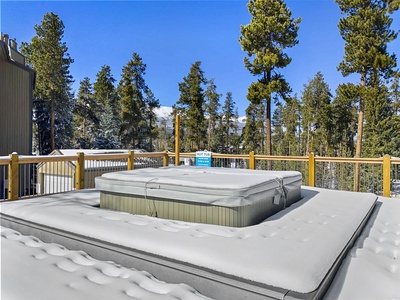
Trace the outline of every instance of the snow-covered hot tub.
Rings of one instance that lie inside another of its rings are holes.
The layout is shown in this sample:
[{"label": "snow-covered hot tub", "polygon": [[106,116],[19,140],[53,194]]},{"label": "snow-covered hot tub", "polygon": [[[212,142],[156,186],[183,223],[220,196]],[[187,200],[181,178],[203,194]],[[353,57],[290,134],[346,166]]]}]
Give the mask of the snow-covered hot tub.
[{"label": "snow-covered hot tub", "polygon": [[266,218],[297,201],[301,198],[301,173],[289,171],[276,172],[252,170],[194,167],[181,166],[177,167],[151,168],[108,173],[96,178],[96,189],[100,190],[100,204],[101,208],[116,210],[137,214],[156,216],[162,218],[201,223],[240,227],[257,224]]}]

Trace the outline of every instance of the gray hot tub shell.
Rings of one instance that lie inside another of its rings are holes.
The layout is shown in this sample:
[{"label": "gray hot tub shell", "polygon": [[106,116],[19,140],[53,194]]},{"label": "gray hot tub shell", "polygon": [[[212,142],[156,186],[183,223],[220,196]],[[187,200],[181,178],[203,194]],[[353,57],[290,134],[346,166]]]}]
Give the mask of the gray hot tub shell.
[{"label": "gray hot tub shell", "polygon": [[257,224],[269,216],[279,211],[297,201],[301,198],[301,173],[289,171],[275,172],[252,170],[194,167],[176,167],[152,168],[108,173],[96,178],[96,189],[100,190],[100,204],[101,208],[116,210],[137,214],[156,216],[162,218],[201,223],[239,227]]}]

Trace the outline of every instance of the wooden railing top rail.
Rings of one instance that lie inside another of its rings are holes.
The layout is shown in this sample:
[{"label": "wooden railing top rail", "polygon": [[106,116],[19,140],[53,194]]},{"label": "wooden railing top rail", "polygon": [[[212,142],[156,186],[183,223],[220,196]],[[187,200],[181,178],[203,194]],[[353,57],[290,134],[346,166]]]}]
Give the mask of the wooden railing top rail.
[{"label": "wooden railing top rail", "polygon": [[320,162],[336,162],[355,163],[363,163],[378,164],[382,164],[383,162],[383,157],[379,158],[364,158],[344,157],[324,157],[316,156],[315,159],[315,161]]},{"label": "wooden railing top rail", "polygon": [[150,152],[148,153],[135,153],[134,156],[137,157],[162,157],[167,155],[167,152]]},{"label": "wooden railing top rail", "polygon": [[249,155],[247,154],[243,155],[237,154],[224,154],[212,153],[211,157],[214,158],[223,158],[240,159],[249,159]]},{"label": "wooden railing top rail", "polygon": [[115,153],[113,154],[87,154],[84,156],[85,160],[100,160],[117,159],[126,159],[129,157],[129,153],[119,153],[115,154]]},{"label": "wooden railing top rail", "polygon": [[[182,157],[190,157],[188,158],[196,157],[196,153],[194,152],[190,152],[192,153],[179,153],[179,156]],[[176,154],[173,152],[170,152],[166,153],[169,157],[175,157]]]},{"label": "wooden railing top rail", "polygon": [[31,156],[24,156],[22,155],[18,157],[18,163],[21,164],[39,163],[54,162],[58,162],[77,161],[79,156],[75,155],[68,155],[70,156],[62,155],[55,155],[47,156],[49,155]]},{"label": "wooden railing top rail", "polygon": [[[77,161],[78,157],[77,155],[44,155],[36,156],[20,155],[18,158],[19,163],[23,164],[52,162],[73,161]],[[379,158],[365,158],[343,157],[327,157],[315,156],[315,162],[333,162],[356,163],[362,163],[383,164],[383,157]],[[262,155],[254,155],[256,160],[275,160],[298,161],[309,161],[309,156],[284,156]],[[95,160],[118,159],[126,159],[129,157],[129,153],[119,153],[117,154],[89,154],[85,155],[85,160]],[[134,153],[134,157],[159,157],[166,156],[171,157],[175,156],[175,152],[154,152],[150,153]],[[226,154],[212,153],[212,158],[250,159],[248,154]],[[0,156],[0,165],[7,165],[12,159],[8,156]],[[180,153],[180,157],[188,157],[192,158],[196,156],[195,152],[190,153]],[[390,160],[392,164],[400,164],[400,158],[392,158]]]},{"label": "wooden railing top rail", "polygon": [[308,161],[310,157],[306,156],[282,156],[264,155],[255,155],[255,159],[262,160],[277,160],[296,161]]},{"label": "wooden railing top rail", "polygon": [[391,163],[394,164],[400,164],[400,158],[391,158]]},{"label": "wooden railing top rail", "polygon": [[7,165],[11,162],[11,158],[8,156],[0,156],[0,165]]}]

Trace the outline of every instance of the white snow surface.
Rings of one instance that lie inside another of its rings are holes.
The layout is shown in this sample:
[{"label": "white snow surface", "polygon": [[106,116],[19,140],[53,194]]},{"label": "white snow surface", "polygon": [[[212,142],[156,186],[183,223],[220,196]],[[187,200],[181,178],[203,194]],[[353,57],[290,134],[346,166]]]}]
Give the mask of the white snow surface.
[{"label": "white snow surface", "polygon": [[361,299],[365,300],[386,299],[400,299],[400,199],[392,198],[382,198],[380,197],[378,201],[377,206],[370,220],[353,248],[344,261],[338,273],[325,298],[326,300],[341,299]]},{"label": "white snow surface", "polygon": [[85,190],[47,196],[26,200],[1,203],[1,212],[5,214],[120,245],[174,259],[257,282],[303,293],[308,293],[316,290],[336,259],[376,200],[376,196],[372,194],[335,191],[302,187],[303,199],[255,226],[236,228],[168,220],[100,209],[92,206],[99,204],[99,192],[94,190]]},{"label": "white snow surface", "polygon": [[1,226],[1,233],[2,261],[1,267],[3,272],[1,298],[6,300],[36,299],[40,300],[47,299],[65,300],[70,299],[93,299],[100,300],[104,299],[171,300],[175,299],[196,300],[207,299],[192,288],[184,284],[169,284],[158,280],[146,272],[129,269],[113,263],[96,260],[82,251],[71,251],[60,245],[56,244],[45,243],[35,237],[22,235],[18,232]]}]

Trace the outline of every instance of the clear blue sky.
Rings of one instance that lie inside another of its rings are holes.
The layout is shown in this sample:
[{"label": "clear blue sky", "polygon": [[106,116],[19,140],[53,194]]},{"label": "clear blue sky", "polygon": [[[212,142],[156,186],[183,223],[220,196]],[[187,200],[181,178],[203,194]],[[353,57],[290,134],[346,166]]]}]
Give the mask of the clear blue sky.
[{"label": "clear blue sky", "polygon": [[[8,34],[19,42],[30,42],[35,33],[34,25],[40,23],[45,13],[52,12],[58,15],[65,25],[64,40],[68,47],[68,52],[74,60],[70,70],[75,82],[72,87],[76,92],[83,77],[89,77],[93,83],[102,65],[110,65],[113,76],[119,81],[122,68],[131,58],[133,52],[139,53],[147,67],[145,81],[163,106],[172,106],[179,98],[178,83],[188,74],[191,64],[199,60],[207,78],[215,78],[218,92],[222,94],[221,103],[227,92],[231,91],[241,116],[248,105],[246,98],[248,85],[256,79],[244,68],[243,59],[245,55],[238,42],[240,34],[240,25],[248,24],[250,19],[245,0],[217,1],[41,1],[8,1],[0,0],[1,18],[1,31]],[[357,75],[345,78],[335,69],[343,57],[343,42],[336,27],[341,16],[337,4],[332,0],[286,0],[294,18],[301,17],[299,36],[299,44],[288,50],[293,62],[282,71],[295,93],[300,96],[304,86],[318,71],[322,72],[333,94],[340,83],[357,80]],[[389,45],[389,53],[395,53],[400,60],[400,37]],[[400,30],[400,13],[396,12],[391,29]]]}]

